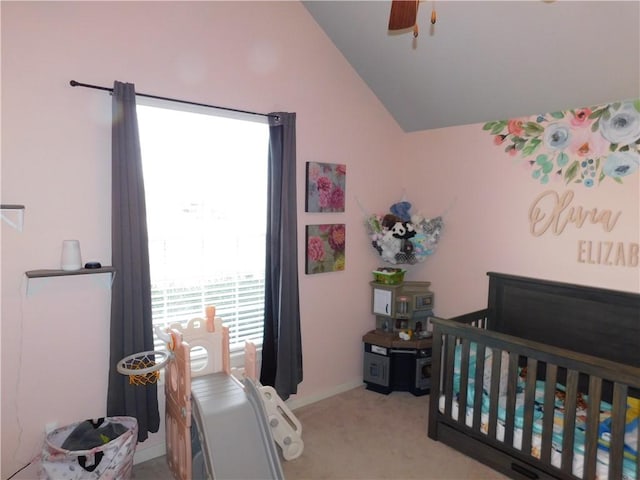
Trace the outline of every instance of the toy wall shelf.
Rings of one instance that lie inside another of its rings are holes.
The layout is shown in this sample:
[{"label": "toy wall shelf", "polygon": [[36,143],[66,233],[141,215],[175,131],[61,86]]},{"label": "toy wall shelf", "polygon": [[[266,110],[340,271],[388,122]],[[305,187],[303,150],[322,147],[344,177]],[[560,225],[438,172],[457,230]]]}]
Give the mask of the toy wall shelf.
[{"label": "toy wall shelf", "polygon": [[32,289],[30,286],[31,280],[42,279],[49,279],[53,277],[63,277],[84,275],[101,274],[109,273],[110,279],[109,285],[111,285],[115,276],[116,270],[113,266],[104,266],[99,268],[84,268],[72,271],[57,269],[43,269],[26,271],[25,274],[27,278],[27,296],[31,293]]},{"label": "toy wall shelf", "polygon": [[22,232],[24,220],[24,213],[25,207],[24,205],[10,204],[0,204],[0,215],[1,219],[17,230]]}]

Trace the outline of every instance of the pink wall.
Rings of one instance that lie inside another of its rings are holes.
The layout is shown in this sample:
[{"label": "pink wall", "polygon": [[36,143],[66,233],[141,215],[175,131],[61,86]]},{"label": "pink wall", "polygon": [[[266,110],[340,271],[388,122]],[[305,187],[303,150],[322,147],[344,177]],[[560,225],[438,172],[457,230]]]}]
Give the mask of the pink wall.
[{"label": "pink wall", "polygon": [[[69,87],[69,80],[111,86],[114,79],[133,82],[141,92],[261,112],[284,110],[297,112],[299,247],[305,378],[298,397],[314,398],[359,384],[361,376],[361,334],[371,327],[367,281],[377,259],[362,248],[361,214],[356,198],[372,208],[382,207],[396,189],[392,179],[394,154],[403,132],[298,2],[14,2],[2,2],[2,203],[26,204],[24,232],[20,233],[2,223],[2,479],[30,460],[41,446],[45,424],[55,421],[61,424],[105,414],[108,348],[109,289],[90,278],[51,279],[32,295],[24,295],[24,270],[58,267],[62,239],[79,238],[84,258],[110,263],[110,96],[104,92]],[[304,214],[304,165],[308,160],[348,164],[347,205],[345,214]],[[305,223],[347,223],[349,241],[346,272],[305,276],[303,257]],[[139,447],[163,441],[160,434]]]},{"label": "pink wall", "polygon": [[[105,93],[68,86],[69,79],[108,86],[116,79],[136,83],[137,91],[262,112],[282,110],[297,112],[299,247],[304,380],[293,403],[310,401],[361,384],[362,334],[373,327],[369,294],[370,271],[381,263],[367,243],[360,204],[370,212],[384,211],[404,193],[428,217],[445,212],[445,231],[437,254],[409,270],[408,278],[432,280],[438,314],[449,315],[484,306],[486,293],[485,271],[494,270],[639,291],[638,269],[580,265],[576,261],[575,244],[578,236],[598,240],[604,234],[591,227],[557,237],[531,238],[525,213],[540,188],[492,144],[491,139],[476,125],[405,135],[298,2],[2,2],[2,203],[26,204],[24,232],[17,232],[2,222],[2,479],[8,476],[38,453],[47,422],[63,424],[104,414],[108,349],[109,289],[100,278],[55,279],[38,283],[37,290],[26,296],[24,270],[58,267],[62,239],[79,238],[84,258],[110,263],[110,97]],[[347,164],[347,206],[344,214],[304,213],[304,166],[307,160]],[[304,275],[304,225],[335,222],[347,224],[346,271],[314,275]],[[624,220],[612,235],[623,242],[638,241],[638,174],[626,184],[577,195],[576,202],[589,207],[624,209]],[[161,433],[138,447],[142,450],[162,444]]]},{"label": "pink wall", "polygon": [[[482,124],[477,124],[409,134],[406,138],[403,157],[411,159],[404,172],[402,180],[413,204],[428,216],[435,216],[444,212],[445,227],[437,253],[421,264],[412,267],[407,276],[430,278],[435,293],[436,313],[442,316],[461,314],[486,304],[487,271],[493,271],[636,292],[640,292],[640,272],[637,249],[640,242],[640,176],[637,172],[626,177],[621,185],[608,178],[599,185],[587,188],[579,184],[567,184],[557,179],[544,186],[531,178],[532,168],[518,156],[512,157],[504,152],[504,145],[496,146],[492,135],[482,129]],[[575,196],[562,217],[566,218],[571,207],[621,214],[612,231],[608,232],[601,225],[586,221],[581,228],[571,223],[560,233],[554,234],[550,229],[541,236],[532,236],[529,218],[529,210],[537,197],[548,190],[560,196],[571,190]],[[599,242],[612,242],[616,246],[621,243],[626,252],[625,265],[612,255],[613,265],[607,265],[603,255],[599,264],[595,251]],[[587,244],[582,242],[591,242],[593,252],[590,257],[586,254]]]}]

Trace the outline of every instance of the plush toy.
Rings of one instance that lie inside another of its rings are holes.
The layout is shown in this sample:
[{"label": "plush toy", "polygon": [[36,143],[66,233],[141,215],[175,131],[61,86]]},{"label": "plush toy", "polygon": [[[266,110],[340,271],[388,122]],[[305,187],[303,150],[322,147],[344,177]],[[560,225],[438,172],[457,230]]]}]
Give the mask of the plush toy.
[{"label": "plush toy", "polygon": [[424,261],[426,257],[434,253],[437,247],[443,227],[443,217],[436,217],[432,219],[425,218],[420,212],[414,214],[410,214],[411,203],[404,201],[391,205],[391,212],[383,215],[379,214],[370,215],[367,219],[366,224],[372,246],[385,262],[395,264],[414,264]]},{"label": "plush toy", "polygon": [[411,244],[413,248],[413,252],[418,258],[423,257],[428,255],[432,253],[431,249],[429,248],[428,243],[426,236],[422,233],[418,233],[417,235],[410,239]]},{"label": "plush toy", "polygon": [[410,221],[411,219],[410,211],[411,207],[411,203],[406,201],[402,201],[392,205],[390,208],[391,213],[397,216],[401,221],[406,222]]},{"label": "plush toy", "polygon": [[400,251],[408,255],[412,254],[414,250],[414,247],[410,239],[416,235],[415,226],[410,222],[396,222],[396,223],[391,230],[393,237],[401,239],[402,243],[401,244]]},{"label": "plush toy", "polygon": [[411,217],[411,223],[413,223],[415,225],[420,225],[424,220],[424,216],[420,213],[416,213],[418,214],[413,214]]},{"label": "plush toy", "polygon": [[381,249],[381,256],[384,261],[395,264],[396,262],[396,255],[400,253],[403,239],[395,238],[390,230],[388,230],[383,233],[382,239],[378,243]]},{"label": "plush toy", "polygon": [[401,219],[396,216],[392,214],[386,214],[382,219],[381,223],[382,229],[384,229],[391,230],[394,226],[396,223],[401,221]]},{"label": "plush toy", "polygon": [[407,239],[411,238],[416,235],[415,226],[409,222],[396,222],[391,229],[391,231],[394,237],[402,239]]}]

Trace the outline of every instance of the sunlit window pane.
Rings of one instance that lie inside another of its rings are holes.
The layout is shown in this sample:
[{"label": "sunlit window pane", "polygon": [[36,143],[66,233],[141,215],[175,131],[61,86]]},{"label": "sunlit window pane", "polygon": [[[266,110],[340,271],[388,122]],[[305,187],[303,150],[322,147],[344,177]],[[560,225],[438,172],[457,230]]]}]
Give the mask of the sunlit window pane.
[{"label": "sunlit window pane", "polygon": [[146,105],[137,105],[147,207],[152,291],[152,307],[154,324],[165,326],[173,322],[184,322],[195,317],[203,317],[205,306],[216,305],[217,314],[230,329],[231,350],[243,349],[245,339],[261,345],[263,326],[268,131],[268,126],[264,123]]}]

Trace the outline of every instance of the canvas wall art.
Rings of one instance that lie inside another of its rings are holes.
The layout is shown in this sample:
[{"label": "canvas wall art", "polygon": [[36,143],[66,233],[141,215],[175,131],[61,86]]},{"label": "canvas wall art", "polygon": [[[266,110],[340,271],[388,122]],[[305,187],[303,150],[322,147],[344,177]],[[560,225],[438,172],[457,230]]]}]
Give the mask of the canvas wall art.
[{"label": "canvas wall art", "polygon": [[306,167],[306,212],[345,212],[346,165],[342,164],[337,164],[313,162],[307,162]]},{"label": "canvas wall art", "polygon": [[345,224],[323,224],[319,225],[306,225],[306,274],[313,274],[336,271],[341,271],[345,269],[345,256],[346,228]]}]

